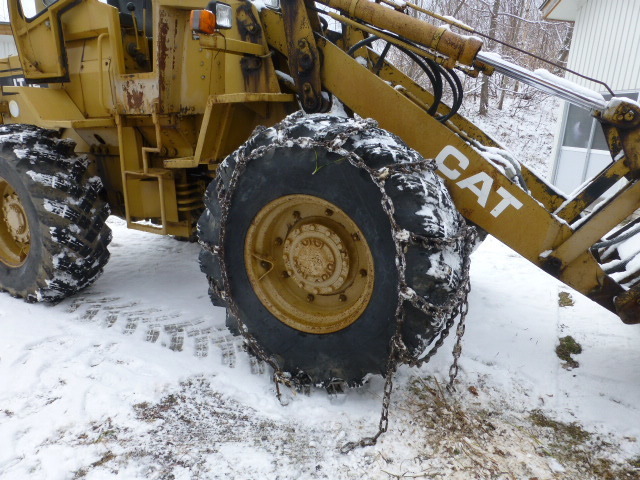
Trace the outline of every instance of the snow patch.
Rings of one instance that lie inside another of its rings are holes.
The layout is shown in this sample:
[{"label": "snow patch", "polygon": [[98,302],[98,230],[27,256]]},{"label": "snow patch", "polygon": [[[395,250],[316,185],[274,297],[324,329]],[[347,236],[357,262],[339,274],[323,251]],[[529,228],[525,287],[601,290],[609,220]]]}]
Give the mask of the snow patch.
[{"label": "snow patch", "polygon": [[41,184],[46,186],[55,187],[58,179],[55,175],[51,175],[39,173],[32,171],[27,171],[26,174],[34,181]]},{"label": "snow patch", "polygon": [[475,30],[470,26],[461,21],[454,17],[449,15],[445,15],[442,17],[449,21],[454,23],[461,27],[470,31]]},{"label": "snow patch", "polygon": [[567,470],[554,458],[549,458],[548,463],[550,470],[555,473],[563,473]]},{"label": "snow patch", "polygon": [[395,237],[398,242],[402,242],[407,243],[410,239],[410,232],[404,229],[403,229],[396,232],[395,233]]},{"label": "snow patch", "polygon": [[550,83],[557,85],[582,96],[601,102],[605,102],[604,98],[600,93],[588,88],[584,87],[564,78],[557,76],[545,69],[537,69],[533,72],[536,76]]},{"label": "snow patch", "polygon": [[360,64],[360,65],[366,68],[368,68],[368,60],[365,58],[361,56],[359,56],[354,59]]}]

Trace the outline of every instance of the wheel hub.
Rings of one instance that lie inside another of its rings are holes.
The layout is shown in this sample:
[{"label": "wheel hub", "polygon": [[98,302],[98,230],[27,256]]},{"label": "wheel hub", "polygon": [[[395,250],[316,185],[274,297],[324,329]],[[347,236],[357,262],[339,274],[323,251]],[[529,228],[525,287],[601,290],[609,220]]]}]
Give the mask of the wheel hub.
[{"label": "wheel hub", "polygon": [[349,271],[349,259],[346,248],[337,233],[324,225],[316,223],[309,223],[296,228],[287,236],[284,248],[284,262],[288,273],[301,288],[312,294],[328,294],[335,293],[343,287]]},{"label": "wheel hub", "polygon": [[29,228],[25,212],[19,199],[16,193],[13,193],[5,197],[3,208],[4,219],[9,233],[16,242],[25,243],[29,241]]},{"label": "wheel hub", "polygon": [[19,267],[25,262],[30,250],[31,240],[28,218],[23,204],[13,187],[4,179],[0,177],[0,262],[12,267]]},{"label": "wheel hub", "polygon": [[345,328],[357,320],[367,307],[372,295],[374,283],[374,267],[372,254],[362,232],[353,220],[337,206],[318,197],[307,195],[287,195],[267,204],[255,217],[247,233],[245,244],[245,265],[250,282],[259,300],[274,316],[287,325],[303,332],[320,334],[331,333]]}]

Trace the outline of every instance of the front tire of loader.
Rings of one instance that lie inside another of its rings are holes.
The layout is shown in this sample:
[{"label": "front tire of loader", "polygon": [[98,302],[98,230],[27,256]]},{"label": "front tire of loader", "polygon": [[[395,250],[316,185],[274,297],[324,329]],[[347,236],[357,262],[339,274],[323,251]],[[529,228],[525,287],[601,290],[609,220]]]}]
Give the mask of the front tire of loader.
[{"label": "front tire of loader", "polygon": [[[392,336],[396,330],[395,316],[398,303],[399,274],[396,264],[396,245],[390,218],[382,206],[382,192],[366,170],[358,168],[327,146],[342,137],[342,147],[360,156],[370,168],[378,169],[398,163],[422,161],[422,157],[390,133],[375,127],[357,131],[355,120],[327,116],[294,114],[275,127],[263,130],[225,160],[218,170],[218,179],[210,184],[205,199],[206,209],[198,222],[200,240],[205,246],[200,256],[201,268],[209,280],[213,304],[230,307],[224,292],[223,271],[228,278],[229,289],[240,319],[227,310],[227,323],[232,333],[239,334],[238,319],[265,352],[275,360],[280,369],[294,376],[302,374],[313,383],[327,385],[336,378],[356,386],[369,374],[385,374]],[[392,174],[385,184],[386,194],[392,199],[396,212],[394,220],[402,228],[424,235],[453,235],[463,228],[464,222],[455,209],[445,186],[433,171]],[[407,250],[406,284],[435,304],[448,302],[448,294],[457,287],[463,252],[456,245],[439,250],[411,246]],[[407,305],[402,338],[412,354],[418,355],[442,331],[442,323]],[[225,221],[218,192],[229,188],[235,167],[243,156],[253,156],[237,180]],[[431,215],[418,217],[415,212],[429,205]],[[314,142],[314,148],[305,148],[305,138]],[[221,243],[221,225],[226,232]]]},{"label": "front tire of loader", "polygon": [[72,141],[59,139],[56,132],[27,125],[2,125],[0,129],[0,289],[27,301],[58,301],[91,284],[99,276],[109,257],[107,246],[111,239],[111,232],[105,222],[110,212],[108,205],[98,196],[103,186],[97,177],[91,178],[87,170],[89,162],[86,158],[76,156],[73,152],[75,145]]}]

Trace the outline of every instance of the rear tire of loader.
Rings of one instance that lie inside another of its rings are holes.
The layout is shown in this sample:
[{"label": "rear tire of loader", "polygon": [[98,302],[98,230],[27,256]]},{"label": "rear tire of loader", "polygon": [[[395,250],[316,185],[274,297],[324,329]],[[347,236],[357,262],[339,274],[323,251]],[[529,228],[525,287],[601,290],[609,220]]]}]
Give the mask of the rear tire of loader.
[{"label": "rear tire of loader", "polygon": [[[280,369],[295,376],[302,373],[316,385],[327,385],[336,378],[356,386],[369,374],[386,374],[391,339],[396,329],[395,315],[398,299],[398,270],[396,266],[396,246],[389,217],[383,208],[381,191],[368,172],[355,166],[327,148],[304,148],[304,138],[329,146],[338,137],[347,138],[341,147],[358,155],[371,168],[378,169],[397,163],[422,161],[422,157],[393,135],[376,127],[352,133],[357,122],[350,119],[296,113],[272,128],[262,130],[226,159],[218,170],[218,179],[209,185],[205,198],[205,209],[198,226],[200,241],[207,246],[200,254],[201,269],[208,277],[212,302],[216,305],[228,307],[229,299],[224,297],[223,270],[228,277],[230,292],[242,322],[264,351],[275,359]],[[456,235],[464,225],[443,183],[433,171],[393,175],[385,182],[385,193],[392,199],[396,212],[394,219],[401,228],[423,235],[442,236]],[[406,253],[407,262],[406,277],[407,285],[434,304],[445,304],[458,284],[463,252],[462,244],[440,249],[409,246]],[[412,354],[419,355],[443,329],[442,320],[430,318],[414,307],[406,304],[403,340]],[[246,164],[246,170],[238,176],[225,224],[226,236],[221,246],[222,207],[216,192],[227,190],[238,159],[261,148],[268,148]],[[334,274],[335,265],[325,272],[322,255],[328,256],[346,272],[344,282],[327,285],[320,273]],[[304,239],[317,246],[311,262],[305,259],[307,250],[294,261],[288,259]],[[238,322],[228,308],[227,325],[234,334],[239,334]],[[344,311],[333,317],[331,297],[345,303]],[[356,278],[368,269],[365,276],[372,279],[372,285],[355,287]],[[319,292],[304,276],[311,276],[326,289]],[[294,140],[268,149],[279,138]],[[414,214],[427,206],[431,212],[427,217]],[[346,261],[335,252],[347,250]],[[271,276],[272,286],[260,285]],[[317,306],[320,297],[326,303]]]},{"label": "rear tire of loader", "polygon": [[0,289],[29,302],[42,301],[58,301],[93,283],[102,271],[109,258],[107,247],[111,239],[111,232],[105,222],[110,213],[109,206],[98,196],[103,187],[99,178],[90,176],[87,170],[89,159],[74,154],[75,142],[57,138],[57,132],[28,125],[2,125],[0,129]]}]

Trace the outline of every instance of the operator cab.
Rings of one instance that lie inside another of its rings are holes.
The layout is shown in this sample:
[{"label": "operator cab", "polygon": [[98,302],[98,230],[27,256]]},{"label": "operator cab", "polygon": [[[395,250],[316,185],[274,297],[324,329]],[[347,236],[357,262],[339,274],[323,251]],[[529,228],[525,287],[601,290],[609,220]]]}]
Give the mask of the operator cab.
[{"label": "operator cab", "polygon": [[[100,0],[100,1],[118,9],[121,33],[125,58],[124,73],[128,74],[137,73],[144,73],[153,71],[152,52],[153,23],[152,6],[152,0]],[[19,0],[23,18],[29,24],[45,14],[52,5],[56,4],[60,0]]]}]

